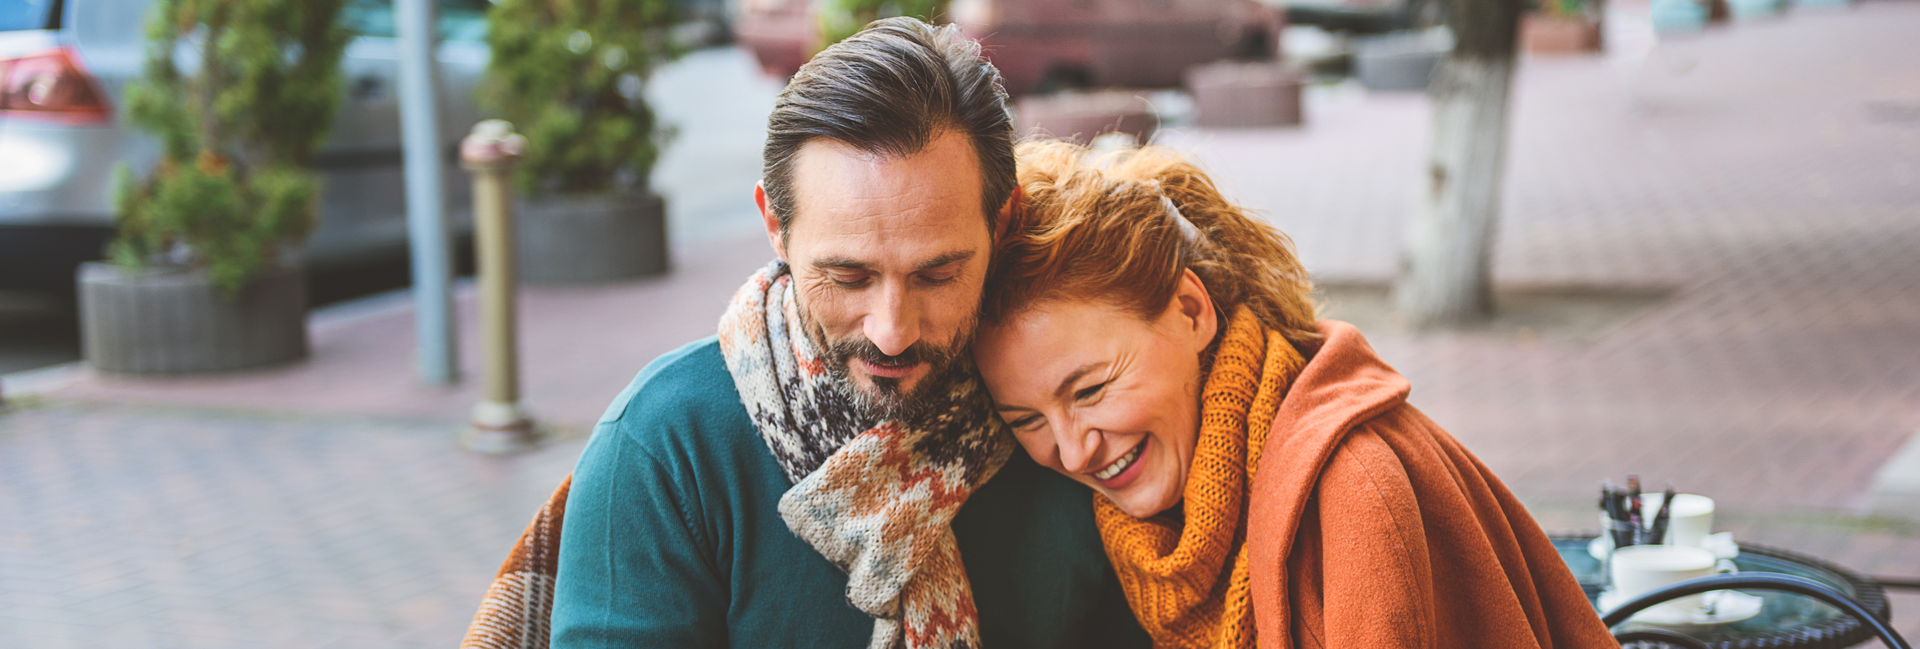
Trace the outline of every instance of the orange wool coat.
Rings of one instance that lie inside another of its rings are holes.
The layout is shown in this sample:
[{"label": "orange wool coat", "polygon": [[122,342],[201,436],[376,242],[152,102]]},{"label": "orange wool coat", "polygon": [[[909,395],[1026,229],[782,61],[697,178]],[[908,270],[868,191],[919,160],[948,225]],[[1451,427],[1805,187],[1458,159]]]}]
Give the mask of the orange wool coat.
[{"label": "orange wool coat", "polygon": [[1319,328],[1326,337],[1284,398],[1261,458],[1249,501],[1248,546],[1257,638],[1261,647],[1467,648],[1540,649],[1618,647],[1545,534],[1506,487],[1463,446],[1407,402],[1409,382],[1378,358],[1357,330],[1344,322],[1322,321]]}]

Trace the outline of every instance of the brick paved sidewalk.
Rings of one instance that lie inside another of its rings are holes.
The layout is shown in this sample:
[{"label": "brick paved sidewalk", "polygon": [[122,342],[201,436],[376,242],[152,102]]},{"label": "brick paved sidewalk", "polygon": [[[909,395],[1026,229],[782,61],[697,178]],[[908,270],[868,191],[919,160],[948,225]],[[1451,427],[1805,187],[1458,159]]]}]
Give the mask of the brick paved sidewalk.
[{"label": "brick paved sidewalk", "polygon": [[509,460],[462,453],[446,426],[398,424],[375,419],[318,415],[274,416],[163,408],[61,404],[27,408],[0,416],[0,646],[25,649],[248,649],[273,647],[444,648],[455,647],[505,552],[533,512],[570,469],[582,443],[576,438]]},{"label": "brick paved sidewalk", "polygon": [[[1476,451],[1552,530],[1592,527],[1591,496],[1599,478],[1632,473],[1720,499],[1722,526],[1743,539],[1809,552],[1873,574],[1920,576],[1920,523],[1865,518],[1862,507],[1872,473],[1920,423],[1920,81],[1920,3],[1868,2],[1845,12],[1801,13],[1654,44],[1644,26],[1644,4],[1619,1],[1609,56],[1526,60],[1517,88],[1508,188],[1496,259],[1499,283],[1566,296],[1649,294],[1597,328],[1416,336],[1366,324],[1376,348],[1414,381],[1413,401]],[[462,454],[453,440],[475,388],[433,389],[412,382],[410,313],[375,305],[315,322],[315,358],[300,365],[229,377],[152,381],[88,377],[44,395],[44,405],[0,415],[0,647],[451,646],[510,540],[579,451],[577,436],[511,460]],[[1301,130],[1169,131],[1163,141],[1197,152],[1230,192],[1293,234],[1315,275],[1331,284],[1375,286],[1392,276],[1401,226],[1418,193],[1427,115],[1421,96],[1316,91]],[[708,332],[735,285],[768,255],[759,235],[718,226],[704,242],[679,242],[674,276],[630,285],[528,291],[524,326],[528,405],[576,434],[648,358]],[[1920,595],[1895,598],[1896,626],[1920,639]],[[1365,290],[1334,293],[1336,315],[1364,312]]]}]

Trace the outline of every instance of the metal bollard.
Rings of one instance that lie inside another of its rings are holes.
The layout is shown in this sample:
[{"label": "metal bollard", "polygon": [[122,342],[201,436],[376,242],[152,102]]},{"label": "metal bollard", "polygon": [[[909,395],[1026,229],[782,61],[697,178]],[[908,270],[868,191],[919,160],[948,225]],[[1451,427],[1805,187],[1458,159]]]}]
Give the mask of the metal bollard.
[{"label": "metal bollard", "polygon": [[463,443],[471,450],[491,454],[510,453],[533,446],[536,436],[533,422],[520,405],[515,306],[516,281],[514,232],[510,182],[512,170],[527,141],[512,130],[512,125],[504,120],[487,120],[476,124],[460,146],[462,166],[473,176],[475,234],[480,290],[481,331],[484,353],[485,397],[475,407]]}]

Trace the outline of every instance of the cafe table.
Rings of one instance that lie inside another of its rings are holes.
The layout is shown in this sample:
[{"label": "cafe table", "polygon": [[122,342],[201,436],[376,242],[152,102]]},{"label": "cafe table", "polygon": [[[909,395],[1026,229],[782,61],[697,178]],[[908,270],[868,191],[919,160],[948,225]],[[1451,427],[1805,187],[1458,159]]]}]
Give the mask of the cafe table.
[{"label": "cafe table", "polygon": [[[1771,590],[1744,590],[1740,592],[1763,599],[1759,613],[1747,619],[1717,624],[1649,624],[1633,618],[1615,630],[1622,632],[1637,628],[1654,628],[1682,633],[1717,649],[1741,649],[1753,647],[1834,648],[1851,647],[1874,638],[1872,631],[1838,609],[1803,595]],[[1815,557],[1754,544],[1739,543],[1739,556],[1731,560],[1741,573],[1770,572],[1809,578],[1853,599],[1882,619],[1888,619],[1890,609],[1883,588],[1871,579]],[[1596,603],[1605,583],[1602,562],[1589,553],[1590,534],[1554,536],[1554,544],[1592,602]]]}]

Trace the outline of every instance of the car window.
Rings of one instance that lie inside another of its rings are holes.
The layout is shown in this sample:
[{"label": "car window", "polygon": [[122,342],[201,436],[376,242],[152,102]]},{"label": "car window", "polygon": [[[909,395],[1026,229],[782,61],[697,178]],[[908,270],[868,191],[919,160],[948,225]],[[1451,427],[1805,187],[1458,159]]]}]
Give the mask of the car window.
[{"label": "car window", "polygon": [[[440,39],[459,41],[483,41],[486,33],[486,13],[490,5],[489,0],[436,0],[438,9],[437,34]],[[349,0],[342,16],[344,21],[357,35],[375,37],[394,37],[396,33],[393,0]],[[22,0],[0,0],[1,3]]]},{"label": "car window", "polygon": [[46,29],[51,26],[50,13],[54,0],[0,0],[0,31],[35,30]]}]

